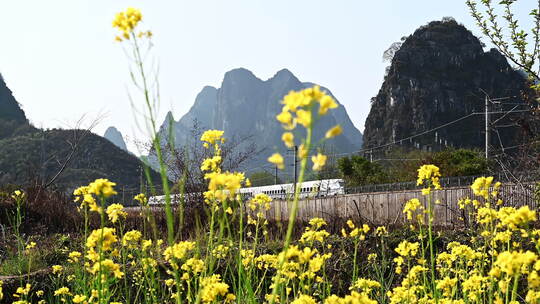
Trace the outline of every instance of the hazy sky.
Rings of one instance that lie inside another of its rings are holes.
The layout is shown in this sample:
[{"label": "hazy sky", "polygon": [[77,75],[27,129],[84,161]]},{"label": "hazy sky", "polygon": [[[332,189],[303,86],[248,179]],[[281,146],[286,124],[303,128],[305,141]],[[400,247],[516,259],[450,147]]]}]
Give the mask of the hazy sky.
[{"label": "hazy sky", "polygon": [[[94,131],[101,135],[108,126],[114,125],[128,138],[142,135],[134,123],[133,113],[127,94],[130,84],[127,60],[121,46],[113,40],[115,33],[111,23],[115,13],[129,6],[140,8],[143,14],[143,28],[154,31],[154,55],[160,62],[161,105],[159,123],[170,109],[177,120],[191,107],[198,92],[206,85],[219,87],[225,72],[234,68],[245,67],[262,79],[266,79],[282,68],[288,68],[302,81],[314,82],[328,87],[346,108],[355,126],[362,131],[370,106],[370,98],[376,95],[382,83],[386,63],[382,63],[382,53],[394,42],[430,21],[450,16],[463,23],[478,36],[479,32],[463,0],[383,0],[375,1],[353,0],[212,0],[173,1],[157,0],[138,1],[110,0],[34,0],[1,0],[0,5],[0,27],[2,43],[0,47],[0,71],[32,123],[39,127],[70,127],[85,113],[89,119],[105,113],[104,119]],[[518,18],[529,19],[525,9],[532,1],[518,1]],[[142,99],[136,94],[135,103],[143,103]]]}]

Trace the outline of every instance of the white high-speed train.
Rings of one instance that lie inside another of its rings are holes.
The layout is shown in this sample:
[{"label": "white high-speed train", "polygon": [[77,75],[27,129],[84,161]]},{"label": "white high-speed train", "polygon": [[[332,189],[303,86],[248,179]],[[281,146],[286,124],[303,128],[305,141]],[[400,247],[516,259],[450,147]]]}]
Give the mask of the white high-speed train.
[{"label": "white high-speed train", "polygon": [[[344,194],[344,183],[342,179],[328,179],[326,180],[321,180],[302,182],[300,190],[300,198],[313,197],[334,196],[340,194]],[[292,182],[288,184],[280,184],[246,188],[241,188],[239,192],[246,198],[253,197],[259,193],[263,193],[275,199],[286,199],[292,197],[294,191]]]},{"label": "white high-speed train", "polygon": [[[318,197],[333,196],[345,193],[344,188],[344,183],[342,179],[325,179],[327,180],[306,181],[301,184],[300,193],[300,198],[313,198]],[[249,199],[260,193],[264,193],[274,199],[287,199],[292,198],[294,191],[292,182],[288,184],[280,184],[245,188],[241,188],[239,191],[243,198],[244,199]],[[161,196],[151,196],[148,201],[149,205],[160,205],[165,203],[165,199],[163,195]],[[180,194],[176,194],[171,197],[172,204],[176,203],[181,199]],[[189,193],[188,192],[187,196],[194,195]]]}]

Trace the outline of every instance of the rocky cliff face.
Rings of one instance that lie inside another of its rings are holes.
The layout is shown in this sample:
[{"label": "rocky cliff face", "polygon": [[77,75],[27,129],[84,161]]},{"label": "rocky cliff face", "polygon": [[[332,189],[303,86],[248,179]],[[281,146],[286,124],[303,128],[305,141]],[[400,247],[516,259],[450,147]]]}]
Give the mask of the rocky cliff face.
[{"label": "rocky cliff face", "polygon": [[14,121],[20,124],[28,123],[24,112],[20,107],[18,103],[13,96],[11,90],[7,86],[2,76],[0,74],[0,119],[7,121]]},{"label": "rocky cliff face", "polygon": [[121,132],[119,131],[114,127],[109,127],[105,132],[103,137],[107,139],[121,149],[125,151],[128,151],[127,147],[124,140]]},{"label": "rocky cliff face", "polygon": [[[472,148],[484,148],[484,115],[474,114],[456,123],[405,141],[401,139],[438,127],[476,112],[484,112],[485,97],[496,98],[511,97],[489,107],[491,112],[506,111],[514,107],[516,103],[522,103],[521,91],[525,86],[525,79],[509,65],[504,57],[494,49],[484,52],[481,42],[464,27],[453,20],[432,22],[418,29],[404,41],[400,49],[395,53],[383,84],[378,93],[372,100],[372,107],[365,124],[364,137],[364,148],[372,148],[396,141],[400,144],[430,150],[436,150],[448,146]],[[511,145],[516,142],[519,135],[519,127],[514,126],[502,128],[501,125],[514,125],[520,114],[513,113],[491,126],[492,138],[491,144],[493,149]],[[492,114],[491,122],[496,121],[503,114]]]},{"label": "rocky cliff face", "polygon": [[18,102],[15,99],[11,91],[7,86],[2,76],[0,74],[0,139],[6,138],[14,135],[23,134],[30,132],[32,132],[33,128],[28,122],[24,112],[20,107]]},{"label": "rocky cliff face", "polygon": [[[290,90],[298,90],[313,86],[313,83],[300,82],[288,69],[279,70],[274,76],[267,80],[261,80],[248,70],[241,68],[226,72],[220,88],[206,87],[197,95],[193,108],[176,123],[170,112],[161,128],[162,134],[167,134],[170,125],[174,126],[175,145],[182,146],[191,141],[198,141],[200,138],[194,138],[191,132],[196,124],[201,130],[212,129],[224,130],[227,138],[237,137],[241,138],[251,136],[249,144],[255,144],[262,152],[254,156],[254,160],[248,164],[252,166],[266,164],[266,158],[275,150],[284,152],[284,147],[281,141],[282,128],[275,118],[282,108],[280,101]],[[316,140],[322,138],[328,129],[337,124],[342,124],[343,134],[327,142],[327,148],[337,152],[348,152],[360,149],[362,142],[362,135],[352,123],[344,107],[340,105],[338,109],[332,111],[317,123],[314,134]]]}]

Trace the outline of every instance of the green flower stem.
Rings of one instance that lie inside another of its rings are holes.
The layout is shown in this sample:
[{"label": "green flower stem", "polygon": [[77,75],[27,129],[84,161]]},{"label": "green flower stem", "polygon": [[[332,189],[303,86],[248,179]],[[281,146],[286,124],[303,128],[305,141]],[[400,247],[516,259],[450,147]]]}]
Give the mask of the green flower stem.
[{"label": "green flower stem", "polygon": [[134,42],[135,57],[135,61],[142,79],[142,82],[145,100],[148,112],[148,118],[150,122],[152,141],[158,160],[162,185],[165,198],[165,207],[167,230],[167,236],[168,244],[171,245],[174,243],[174,218],[171,205],[171,192],[168,183],[168,178],[161,148],[161,141],[156,128],[156,117],[149,92],[146,75],[143,64],[143,60],[141,55],[140,50],[135,33],[132,30],[131,35]]},{"label": "green flower stem", "polygon": [[[433,200],[431,192],[428,197],[428,235],[430,254],[430,260],[431,282],[431,286],[436,303],[438,303],[438,293],[436,289],[435,264],[435,259],[433,242],[432,231],[432,224],[434,216],[433,211],[434,213],[433,206]],[[431,188],[431,183],[430,186]]]},{"label": "green flower stem", "polygon": [[[289,220],[283,251],[285,253],[287,252],[291,242],[292,233],[298,209],[298,205],[301,186],[304,179],[305,171],[307,164],[307,156],[301,159],[301,167],[299,177],[296,185],[294,185],[295,192],[294,193],[294,198],[291,209],[290,213]],[[273,290],[272,294],[272,298],[270,304],[274,303],[278,288],[281,274],[280,274],[279,270],[275,277],[276,279]],[[310,151],[311,147],[312,127],[310,126],[307,130],[306,139],[306,143],[305,147],[306,151]],[[278,269],[281,270],[285,261],[285,256],[279,261],[279,265]]]}]

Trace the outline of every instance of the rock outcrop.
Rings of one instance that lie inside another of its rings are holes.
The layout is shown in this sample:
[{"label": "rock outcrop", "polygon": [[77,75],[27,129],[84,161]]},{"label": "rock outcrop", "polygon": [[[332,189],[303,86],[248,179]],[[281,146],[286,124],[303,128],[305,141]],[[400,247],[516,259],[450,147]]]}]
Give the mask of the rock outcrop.
[{"label": "rock outcrop", "polygon": [[116,128],[112,126],[106,129],[103,137],[107,139],[121,149],[125,151],[129,151],[128,150],[121,132],[116,129]]},{"label": "rock outcrop", "polygon": [[[523,76],[512,68],[501,54],[493,49],[485,52],[482,44],[472,33],[452,19],[446,19],[442,21],[434,21],[418,29],[410,36],[405,39],[399,50],[395,52],[383,84],[376,97],[372,98],[371,110],[365,123],[363,148],[372,148],[395,142],[402,145],[429,150],[438,150],[449,146],[468,148],[484,148],[484,118],[485,100],[486,96],[492,99],[510,97],[495,104],[491,104],[489,110],[495,112],[508,111],[519,103],[524,103],[521,97],[522,91],[527,85]],[[517,142],[520,132],[516,122],[522,114],[512,113],[491,126],[492,139],[490,143],[493,149],[510,146]],[[409,137],[460,119],[464,118],[458,122],[410,139]],[[494,122],[504,114],[492,114],[490,122]],[[518,105],[517,110],[525,109]]]},{"label": "rock outcrop", "polygon": [[23,124],[27,123],[27,119],[24,112],[20,107],[18,103],[13,96],[11,90],[7,86],[2,76],[0,74],[0,119],[6,121],[13,121],[19,124]]},{"label": "rock outcrop", "polygon": [[7,86],[1,74],[0,77],[0,139],[6,138],[14,135],[25,134],[32,131],[34,128],[29,124],[24,112],[14,97],[11,90]]},{"label": "rock outcrop", "polygon": [[[175,145],[184,146],[191,141],[199,141],[199,138],[194,138],[192,130],[196,127],[202,130],[211,129],[217,129],[224,130],[227,138],[235,137],[240,138],[250,137],[249,143],[257,146],[258,150],[263,150],[258,155],[254,155],[253,160],[248,163],[248,168],[255,166],[267,164],[266,159],[273,151],[279,151],[285,153],[281,137],[283,129],[274,117],[280,112],[282,105],[280,101],[290,90],[298,90],[313,86],[313,83],[301,82],[287,69],[280,70],[274,76],[267,80],[261,80],[247,69],[239,68],[226,73],[220,88],[205,86],[196,98],[194,104],[187,114],[175,122],[170,113],[160,129],[164,137],[168,132],[170,124],[174,127]],[[352,123],[343,105],[331,111],[317,123],[314,132],[315,142],[322,137],[329,128],[337,124],[341,125],[343,129],[342,135],[328,141],[325,145],[325,149],[330,149],[334,152],[350,152],[359,149],[362,143],[362,135]],[[331,94],[327,88],[322,89]]]}]

